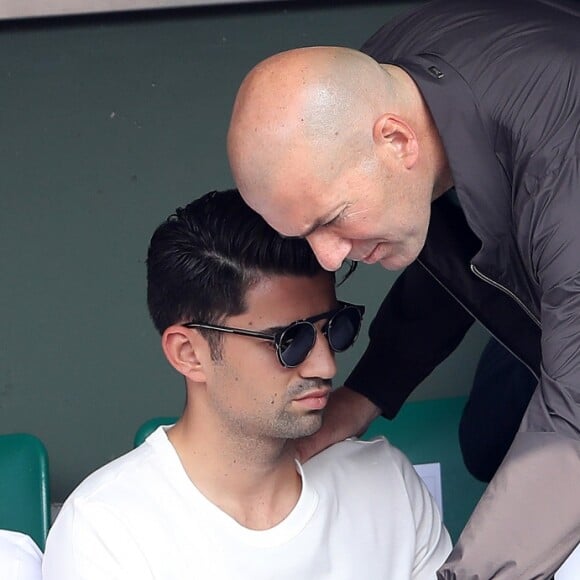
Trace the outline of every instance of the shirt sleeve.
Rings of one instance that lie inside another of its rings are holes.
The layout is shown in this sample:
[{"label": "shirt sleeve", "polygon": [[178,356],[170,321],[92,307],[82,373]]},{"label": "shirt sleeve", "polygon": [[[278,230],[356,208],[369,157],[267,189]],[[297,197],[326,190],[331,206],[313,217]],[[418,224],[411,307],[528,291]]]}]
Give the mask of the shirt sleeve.
[{"label": "shirt sleeve", "polygon": [[42,570],[44,580],[154,580],[146,560],[125,525],[104,505],[80,498],[70,500],[66,503],[49,533],[47,540]]},{"label": "shirt sleeve", "polygon": [[448,533],[442,521],[440,512],[434,499],[406,456],[399,449],[390,446],[392,455],[400,467],[410,508],[413,515],[415,530],[415,553],[412,568],[411,580],[434,580],[438,569],[445,560],[451,550],[451,541]]}]

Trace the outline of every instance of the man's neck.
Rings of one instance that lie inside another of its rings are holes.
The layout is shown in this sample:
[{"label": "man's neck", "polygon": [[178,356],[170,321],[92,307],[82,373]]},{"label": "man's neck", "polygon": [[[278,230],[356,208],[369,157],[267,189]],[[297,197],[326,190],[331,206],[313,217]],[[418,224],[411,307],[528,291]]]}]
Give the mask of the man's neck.
[{"label": "man's neck", "polygon": [[245,527],[252,529],[269,529],[283,520],[292,510],[300,497],[302,482],[296,468],[292,441],[276,440],[260,440],[229,436],[216,429],[202,429],[192,421],[183,417],[168,433],[168,438],[173,445],[190,480],[205,497]]}]

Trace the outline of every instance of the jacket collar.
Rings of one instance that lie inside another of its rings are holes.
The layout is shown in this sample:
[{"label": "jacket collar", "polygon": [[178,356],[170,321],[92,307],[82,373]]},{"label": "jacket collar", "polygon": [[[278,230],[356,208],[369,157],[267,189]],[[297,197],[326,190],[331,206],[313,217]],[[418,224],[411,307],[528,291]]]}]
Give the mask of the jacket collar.
[{"label": "jacket collar", "polygon": [[398,59],[391,63],[405,70],[414,80],[427,103],[444,145],[459,200],[471,228],[481,241],[490,240],[505,236],[506,216],[511,215],[510,189],[509,182],[495,154],[490,129],[483,121],[474,95],[465,81],[451,65],[436,55],[422,54],[410,58]]},{"label": "jacket collar", "polygon": [[426,102],[441,136],[450,166],[458,199],[469,227],[481,242],[481,247],[470,261],[483,274],[520,298],[529,311],[539,314],[536,293],[520,259],[513,259],[519,255],[514,234],[518,224],[514,224],[511,184],[495,151],[496,137],[491,118],[480,110],[476,97],[461,75],[450,65],[439,57],[431,54],[422,54],[411,58],[398,60],[392,63],[408,72],[416,83]]}]

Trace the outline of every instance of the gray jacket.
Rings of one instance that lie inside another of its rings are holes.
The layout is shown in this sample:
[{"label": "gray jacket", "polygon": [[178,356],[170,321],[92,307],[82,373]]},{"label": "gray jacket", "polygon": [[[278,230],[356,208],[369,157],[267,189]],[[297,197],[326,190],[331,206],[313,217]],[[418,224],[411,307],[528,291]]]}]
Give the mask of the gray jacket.
[{"label": "gray jacket", "polygon": [[548,579],[580,540],[580,10],[574,2],[521,0],[440,0],[391,21],[366,42],[362,50],[380,62],[399,65],[412,76],[426,100],[442,138],[448,156],[461,209],[444,197],[434,203],[427,242],[418,260],[402,274],[383,303],[371,327],[369,348],[346,382],[380,406],[387,417],[393,417],[414,387],[457,346],[475,317],[535,372],[540,381],[509,453],[482,498],[439,577],[446,579]]}]

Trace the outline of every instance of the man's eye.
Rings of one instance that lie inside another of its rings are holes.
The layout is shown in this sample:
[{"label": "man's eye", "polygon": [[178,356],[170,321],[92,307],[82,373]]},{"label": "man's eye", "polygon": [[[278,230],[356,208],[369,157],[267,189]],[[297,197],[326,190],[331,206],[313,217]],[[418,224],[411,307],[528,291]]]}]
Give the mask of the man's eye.
[{"label": "man's eye", "polygon": [[350,208],[350,204],[348,204],[342,209],[341,209],[339,213],[326,224],[326,225],[330,225],[335,224],[338,222],[342,222],[348,218]]},{"label": "man's eye", "polygon": [[285,337],[283,341],[280,344],[281,349],[283,350],[291,346],[293,342],[295,339],[295,337]]},{"label": "man's eye", "polygon": [[322,223],[322,227],[327,227],[332,225],[337,222],[340,218],[340,215],[342,214],[338,214],[338,215],[334,217],[328,221],[323,224]]}]

